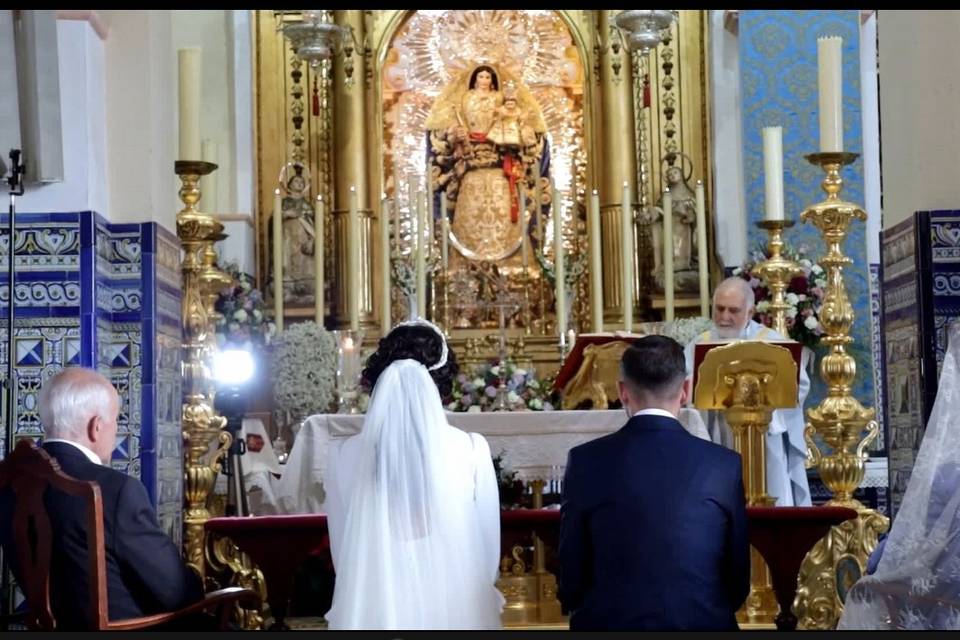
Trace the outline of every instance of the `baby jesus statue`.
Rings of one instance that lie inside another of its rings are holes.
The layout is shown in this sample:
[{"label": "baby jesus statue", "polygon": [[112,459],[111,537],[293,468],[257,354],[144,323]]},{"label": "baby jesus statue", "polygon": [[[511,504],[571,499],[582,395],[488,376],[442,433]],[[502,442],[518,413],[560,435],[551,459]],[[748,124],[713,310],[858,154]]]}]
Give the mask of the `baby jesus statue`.
[{"label": "baby jesus statue", "polygon": [[512,148],[518,148],[536,143],[533,128],[525,124],[527,114],[519,105],[516,84],[509,80],[504,86],[503,93],[504,103],[496,109],[494,121],[487,135],[487,139],[500,146]]}]

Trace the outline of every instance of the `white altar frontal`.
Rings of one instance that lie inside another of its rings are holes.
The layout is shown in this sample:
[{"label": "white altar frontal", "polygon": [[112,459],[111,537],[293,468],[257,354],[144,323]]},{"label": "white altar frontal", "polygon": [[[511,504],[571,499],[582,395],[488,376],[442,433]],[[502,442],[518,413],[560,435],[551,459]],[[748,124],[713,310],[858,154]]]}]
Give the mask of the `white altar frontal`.
[{"label": "white altar frontal", "polygon": [[[546,481],[562,479],[569,449],[620,429],[628,421],[623,410],[578,411],[454,413],[447,413],[448,423],[465,431],[482,434],[487,440],[494,456],[501,455],[505,467],[516,472],[519,479],[527,482],[538,479]],[[265,474],[248,480],[248,490],[258,485],[263,493],[254,512],[260,514],[320,513],[325,511],[323,480],[330,443],[336,439],[346,438],[356,434],[362,429],[364,415],[325,414],[312,416],[305,421],[297,436],[279,481]],[[697,410],[681,409],[680,422],[693,435],[709,440],[706,428]]]}]

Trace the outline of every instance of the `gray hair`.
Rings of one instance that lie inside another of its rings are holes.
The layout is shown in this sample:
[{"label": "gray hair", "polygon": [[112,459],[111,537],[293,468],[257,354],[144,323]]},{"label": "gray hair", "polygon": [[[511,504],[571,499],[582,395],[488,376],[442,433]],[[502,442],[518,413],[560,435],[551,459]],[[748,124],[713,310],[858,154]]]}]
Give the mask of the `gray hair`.
[{"label": "gray hair", "polygon": [[65,369],[54,376],[43,385],[39,395],[39,414],[45,437],[72,440],[82,437],[83,432],[92,417],[105,416],[110,409],[112,399],[117,397],[116,391],[106,378],[94,370],[74,367]]},{"label": "gray hair", "polygon": [[721,290],[729,288],[734,288],[738,290],[744,301],[745,308],[751,308],[755,307],[755,296],[752,288],[748,282],[742,278],[737,276],[732,276],[721,281],[714,291],[713,298],[713,302],[715,303],[717,295]]}]

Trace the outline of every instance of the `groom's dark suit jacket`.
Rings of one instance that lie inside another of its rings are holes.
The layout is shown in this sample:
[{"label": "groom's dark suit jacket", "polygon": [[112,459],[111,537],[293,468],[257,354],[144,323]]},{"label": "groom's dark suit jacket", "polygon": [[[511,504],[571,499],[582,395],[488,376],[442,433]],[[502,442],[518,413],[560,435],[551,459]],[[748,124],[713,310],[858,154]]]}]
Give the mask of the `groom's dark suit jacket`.
[{"label": "groom's dark suit jacket", "polygon": [[741,459],[738,453],[691,435],[674,418],[647,415],[635,416],[617,432],[571,449],[564,479],[559,551],[561,568],[559,596],[565,611],[571,613],[570,629],[736,629],[735,612],[748,596],[750,564]]},{"label": "groom's dark suit jacket", "polygon": [[[202,599],[203,591],[199,577],[186,566],[172,541],[160,528],[155,511],[142,483],[137,479],[105,466],[94,464],[78,449],[66,443],[52,442],[43,444],[44,449],[58,461],[62,471],[76,479],[97,482],[101,491],[103,507],[109,614],[110,621],[177,609]],[[89,628],[90,620],[86,511],[83,500],[50,490],[45,498],[53,532],[53,555],[51,565],[51,601],[58,629]],[[13,506],[12,491],[8,489],[0,493],[0,542],[6,550],[11,548],[12,534],[10,523]]]}]

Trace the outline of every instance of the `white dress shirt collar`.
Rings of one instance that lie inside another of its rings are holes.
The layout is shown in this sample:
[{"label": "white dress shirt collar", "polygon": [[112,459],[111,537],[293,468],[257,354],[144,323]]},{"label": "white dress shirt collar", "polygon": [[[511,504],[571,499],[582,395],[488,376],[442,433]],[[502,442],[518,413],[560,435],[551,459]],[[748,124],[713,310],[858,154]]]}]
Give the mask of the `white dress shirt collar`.
[{"label": "white dress shirt collar", "polygon": [[647,408],[639,411],[631,416],[632,417],[647,415],[651,415],[671,418],[675,420],[678,418],[668,411],[662,409],[656,408]]},{"label": "white dress shirt collar", "polygon": [[84,445],[64,439],[45,439],[43,443],[63,443],[68,444],[78,449],[93,463],[99,465],[103,464],[99,457],[91,450]]}]

